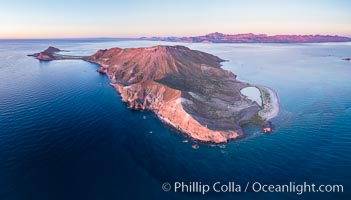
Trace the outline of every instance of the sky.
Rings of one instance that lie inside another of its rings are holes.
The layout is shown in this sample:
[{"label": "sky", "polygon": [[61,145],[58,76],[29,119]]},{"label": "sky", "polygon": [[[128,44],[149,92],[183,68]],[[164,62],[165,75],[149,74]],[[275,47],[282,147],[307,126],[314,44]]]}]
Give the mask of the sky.
[{"label": "sky", "polygon": [[345,0],[122,0],[57,0],[53,1],[45,0],[1,0],[0,5],[0,38],[69,38],[102,37],[183,36],[195,36],[215,32],[220,32],[229,34],[242,33],[264,33],[269,35],[282,34],[323,34],[351,36],[351,0]]}]

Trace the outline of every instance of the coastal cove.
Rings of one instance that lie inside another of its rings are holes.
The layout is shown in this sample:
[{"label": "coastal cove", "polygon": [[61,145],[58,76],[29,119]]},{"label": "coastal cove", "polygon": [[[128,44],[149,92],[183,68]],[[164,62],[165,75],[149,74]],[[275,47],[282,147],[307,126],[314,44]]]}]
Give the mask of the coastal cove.
[{"label": "coastal cove", "polygon": [[262,106],[262,99],[261,95],[262,95],[259,89],[255,87],[246,87],[240,90],[241,93],[246,96],[250,99],[256,102],[261,106]]},{"label": "coastal cove", "polygon": [[[201,194],[164,193],[161,188],[163,182],[185,181],[201,181],[208,184],[219,181],[225,183],[232,181],[241,184],[251,181],[277,184],[292,181],[300,184],[304,181],[325,184],[343,184],[345,188],[350,188],[351,144],[350,127],[351,121],[351,81],[349,77],[351,70],[350,63],[341,59],[349,57],[351,43],[295,44],[215,44],[96,39],[97,40],[79,39],[75,40],[0,40],[0,97],[0,199],[12,200],[23,199],[107,199],[204,199]],[[64,54],[88,56],[94,54],[97,49],[144,47],[176,44],[209,53],[229,61],[223,63],[222,69],[234,72],[240,81],[274,88],[279,96],[280,108],[279,117],[271,119],[276,128],[272,134],[263,134],[261,128],[250,126],[244,127],[249,136],[241,140],[235,140],[221,146],[198,143],[200,149],[191,148],[196,142],[164,125],[155,115],[149,112],[131,110],[124,104],[107,77],[96,72],[98,65],[80,60],[61,60],[50,62],[41,62],[25,55],[41,51],[49,46],[71,51]],[[206,199],[298,199],[298,195],[291,193],[268,194],[264,193],[210,194],[206,194]],[[351,193],[345,189],[344,193],[304,194],[305,199],[347,199]]]}]

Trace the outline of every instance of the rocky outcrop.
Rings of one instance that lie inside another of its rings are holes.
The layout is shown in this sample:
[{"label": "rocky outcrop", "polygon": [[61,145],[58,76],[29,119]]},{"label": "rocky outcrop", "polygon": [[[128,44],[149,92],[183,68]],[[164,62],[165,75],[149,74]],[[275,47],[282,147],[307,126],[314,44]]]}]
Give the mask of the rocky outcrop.
[{"label": "rocky outcrop", "polygon": [[37,58],[38,60],[45,61],[49,61],[57,59],[55,57],[55,53],[60,52],[61,50],[57,48],[51,46],[49,47],[45,50],[39,53],[37,53],[29,55],[27,56],[32,56]]},{"label": "rocky outcrop", "polygon": [[250,33],[244,34],[225,34],[216,32],[205,35],[201,36],[187,37],[162,37],[142,38],[140,39],[149,40],[163,41],[178,42],[205,43],[311,43],[332,42],[346,42],[351,41],[351,38],[347,37],[340,36],[334,35],[277,35],[269,36],[265,34],[254,34]]},{"label": "rocky outcrop", "polygon": [[79,56],[63,55],[57,54],[60,52],[67,52],[62,50],[61,50],[57,48],[50,46],[45,50],[39,53],[31,54],[27,55],[30,56],[32,56],[36,58],[41,61],[46,61],[59,60],[63,60],[80,59],[84,59],[84,56]]}]

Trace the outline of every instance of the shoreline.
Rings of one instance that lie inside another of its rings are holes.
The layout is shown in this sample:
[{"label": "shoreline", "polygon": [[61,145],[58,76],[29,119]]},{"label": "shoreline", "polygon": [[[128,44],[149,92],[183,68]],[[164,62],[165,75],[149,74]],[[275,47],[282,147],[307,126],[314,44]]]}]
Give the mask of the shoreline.
[{"label": "shoreline", "polygon": [[278,96],[276,92],[272,89],[266,86],[258,85],[253,86],[257,88],[258,88],[261,93],[262,105],[262,109],[257,113],[266,121],[268,121],[274,118],[279,115],[280,109],[280,104]]},{"label": "shoreline", "polygon": [[[182,103],[182,98],[179,90],[179,95],[168,101],[162,103],[162,108],[158,106],[146,107],[140,106],[131,101],[130,97],[123,86],[115,83],[110,83],[111,86],[117,91],[120,96],[122,101],[128,105],[130,109],[137,110],[145,110],[155,114],[158,119],[163,123],[168,126],[172,129],[185,135],[195,141],[203,143],[214,144],[223,144],[227,143],[231,140],[234,140],[243,137],[243,130],[238,130],[233,131],[231,130],[226,131],[218,130],[212,130],[207,127],[203,125],[184,110]],[[108,73],[102,72],[109,77]],[[95,62],[97,64],[101,66],[100,64]]]},{"label": "shoreline", "polygon": [[[80,57],[80,59],[100,66],[96,71],[107,76],[110,81],[110,85],[119,93],[122,101],[128,104],[130,108],[137,110],[147,110],[153,112],[162,122],[187,135],[196,140],[208,143],[226,143],[231,140],[240,138],[245,136],[240,120],[246,120],[252,117],[259,116],[261,121],[268,123],[268,120],[278,115],[279,111],[279,101],[276,93],[271,89],[267,87],[258,85],[253,85],[238,81],[235,74],[220,67],[223,60],[215,56],[203,52],[195,51],[185,47],[174,46],[170,47],[164,46],[157,46],[150,48],[144,48],[132,49],[133,53],[143,53],[155,59],[155,65],[146,64],[144,59],[137,59],[135,62],[141,65],[146,65],[146,69],[152,70],[161,63],[155,58],[163,57],[168,59],[180,52],[187,52],[199,59],[205,56],[209,59],[202,61],[214,67],[208,67],[201,65],[201,70],[195,67],[180,67],[175,69],[198,75],[179,77],[171,77],[168,84],[175,86],[171,87],[165,83],[155,81],[157,77],[147,77],[152,75],[146,70],[140,72],[135,63],[130,63],[129,56],[132,52],[117,48],[112,48],[108,50],[99,50],[91,56],[87,57]],[[242,89],[249,85],[257,88],[261,94],[262,106],[258,105],[257,102],[247,99],[239,90],[239,94],[236,93],[238,89]],[[50,46],[46,51],[32,55],[40,60],[61,60],[66,57],[55,54],[59,49]],[[203,94],[203,97],[195,97],[189,93],[189,86],[179,85],[177,79],[188,81],[192,88],[199,93],[207,91],[208,95]],[[168,63],[163,71],[167,72],[173,69],[175,63]],[[131,69],[129,74],[125,74],[125,70],[118,73],[119,66]],[[213,85],[211,81],[208,80],[211,74],[211,79],[218,78],[217,84]],[[175,57],[181,62],[185,62],[183,57]],[[208,85],[203,91],[197,88],[203,87],[203,84]],[[227,89],[220,93],[220,86]],[[191,66],[197,66],[196,58]],[[118,58],[112,57],[110,55],[119,55]],[[149,76],[144,77],[144,72]],[[207,101],[207,98],[212,99],[212,101]],[[165,76],[162,73],[157,76]],[[198,78],[192,81],[194,76]],[[245,112],[243,117],[241,110]],[[221,80],[224,76],[226,81]],[[184,104],[183,101],[190,102]],[[124,53],[124,57],[120,55]]]}]

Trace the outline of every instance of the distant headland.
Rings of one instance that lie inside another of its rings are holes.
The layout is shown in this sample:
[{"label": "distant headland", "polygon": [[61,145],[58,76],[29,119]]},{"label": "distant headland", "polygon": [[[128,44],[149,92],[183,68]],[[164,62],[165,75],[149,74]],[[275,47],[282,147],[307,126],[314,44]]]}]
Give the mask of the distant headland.
[{"label": "distant headland", "polygon": [[148,40],[161,41],[178,42],[201,43],[311,43],[334,42],[347,42],[351,41],[351,38],[342,36],[334,35],[277,35],[269,36],[265,34],[255,34],[251,33],[243,34],[225,34],[216,32],[201,36],[187,37],[143,37],[139,39]]},{"label": "distant headland", "polygon": [[[99,72],[107,75],[111,79],[111,84],[120,94],[123,102],[127,103],[132,109],[139,109],[152,111],[165,123],[195,139],[203,142],[218,143],[224,143],[230,140],[245,137],[242,127],[246,124],[253,124],[263,127],[265,132],[270,132],[272,125],[268,120],[278,115],[279,109],[279,102],[276,93],[268,87],[241,82],[236,79],[236,75],[229,71],[222,69],[220,63],[225,61],[218,57],[204,52],[193,50],[183,46],[155,46],[147,48],[113,48],[106,50],[99,50],[91,56],[68,56],[60,54],[60,49],[51,46],[45,51],[31,55],[43,61],[70,59],[80,59],[100,65]],[[260,104],[241,93],[241,89],[255,86],[260,92],[261,100]]]}]

